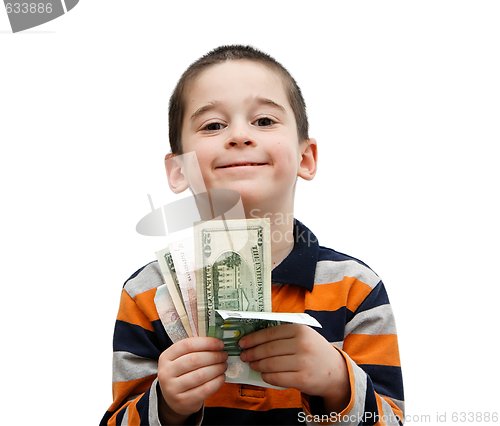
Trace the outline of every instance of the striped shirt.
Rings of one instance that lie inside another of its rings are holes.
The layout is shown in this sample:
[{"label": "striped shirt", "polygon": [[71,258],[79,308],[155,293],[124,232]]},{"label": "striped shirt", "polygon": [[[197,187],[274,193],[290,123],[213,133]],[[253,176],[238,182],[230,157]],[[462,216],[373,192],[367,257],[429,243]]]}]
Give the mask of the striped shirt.
[{"label": "striped shirt", "polygon": [[[365,264],[354,258],[319,245],[315,235],[299,221],[295,221],[294,232],[295,242],[292,253],[272,271],[272,305],[275,312],[305,312],[316,318],[322,325],[318,332],[341,352],[347,364],[351,390],[350,403],[341,413],[325,413],[321,398],[306,395],[295,389],[278,390],[247,385],[225,383],[218,392],[206,400],[201,424],[222,425],[244,424],[248,425],[333,423],[343,425],[401,425],[404,417],[403,387],[395,323],[385,288],[379,277]],[[157,262],[152,262],[133,274],[123,287],[113,340],[113,402],[101,421],[101,425],[160,425],[158,417],[158,401],[157,364],[159,356],[172,343],[167,335],[155,302],[156,289],[164,284]]]}]

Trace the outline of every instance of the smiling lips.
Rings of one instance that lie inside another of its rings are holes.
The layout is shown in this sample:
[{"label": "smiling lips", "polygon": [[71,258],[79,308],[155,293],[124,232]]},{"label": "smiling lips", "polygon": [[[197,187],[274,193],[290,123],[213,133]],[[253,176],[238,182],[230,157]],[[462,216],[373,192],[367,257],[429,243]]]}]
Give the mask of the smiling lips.
[{"label": "smiling lips", "polygon": [[235,162],[237,163],[233,163],[222,165],[215,168],[221,169],[219,168],[230,168],[243,167],[247,167],[262,166],[267,165],[267,163],[251,162]]}]

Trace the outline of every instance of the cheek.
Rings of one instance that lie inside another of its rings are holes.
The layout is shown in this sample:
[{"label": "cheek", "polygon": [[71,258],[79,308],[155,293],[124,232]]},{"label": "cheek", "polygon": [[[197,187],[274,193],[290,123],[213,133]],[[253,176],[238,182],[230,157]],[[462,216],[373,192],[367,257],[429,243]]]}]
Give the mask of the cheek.
[{"label": "cheek", "polygon": [[207,177],[204,172],[210,167],[210,162],[207,153],[197,147],[193,150],[193,145],[187,142],[184,146],[184,152],[182,160],[184,164],[184,171],[191,187],[195,189],[195,192],[205,192],[205,186],[204,182]]},{"label": "cheek", "polygon": [[298,166],[299,158],[298,144],[297,147],[290,146],[290,142],[280,142],[275,145],[274,150],[274,157],[281,160],[283,166],[289,168]]},{"label": "cheek", "polygon": [[206,166],[209,160],[210,156],[210,151],[205,148],[207,147],[201,144],[190,143],[186,143],[185,148],[185,154],[190,153],[197,161],[200,165],[201,167],[202,163],[205,167]]}]

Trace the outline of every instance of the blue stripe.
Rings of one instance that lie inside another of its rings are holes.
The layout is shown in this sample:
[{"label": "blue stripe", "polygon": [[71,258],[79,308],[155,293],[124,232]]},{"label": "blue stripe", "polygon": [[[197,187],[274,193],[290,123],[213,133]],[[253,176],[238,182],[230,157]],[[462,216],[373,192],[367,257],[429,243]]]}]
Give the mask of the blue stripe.
[{"label": "blue stripe", "polygon": [[358,366],[363,369],[369,376],[374,384],[374,387],[377,393],[399,400],[403,401],[404,399],[402,372],[400,367],[392,366],[362,364]]},{"label": "blue stripe", "polygon": [[294,246],[292,252],[277,266],[272,271],[271,281],[274,283],[291,284],[303,287],[310,291],[313,290],[316,265],[318,258],[318,243],[317,239],[311,231],[295,218],[294,223]]},{"label": "blue stripe", "polygon": [[161,352],[171,346],[173,343],[166,332],[166,331],[160,319],[156,320],[151,322],[151,323],[155,331],[155,336],[158,340],[158,346]]},{"label": "blue stripe", "polygon": [[367,377],[367,386],[365,400],[365,410],[363,420],[360,424],[365,425],[374,425],[378,419],[377,419],[379,415],[373,385],[370,377]]},{"label": "blue stripe", "polygon": [[137,410],[140,418],[140,424],[143,425],[148,425],[149,423],[149,403],[150,389],[144,393],[139,400],[136,405]]},{"label": "blue stripe", "polygon": [[114,412],[106,411],[104,415],[99,424],[99,426],[107,426],[108,420],[112,417],[113,413]]},{"label": "blue stripe", "polygon": [[322,311],[306,310],[304,311],[319,321],[323,328],[313,328],[318,332],[327,340],[331,342],[343,341],[344,339],[345,324],[353,318],[354,314],[344,306],[334,311]]},{"label": "blue stripe", "polygon": [[161,351],[158,340],[154,333],[139,326],[122,321],[116,320],[113,342],[113,351],[126,351],[142,357],[158,360]]},{"label": "blue stripe", "polygon": [[357,309],[355,313],[359,313],[382,305],[389,304],[389,299],[382,281],[380,281],[372,290],[370,293]]},{"label": "blue stripe", "polygon": [[360,260],[344,253],[339,252],[327,247],[319,246],[318,261],[337,261],[335,262],[352,260],[370,269],[368,265]]},{"label": "blue stripe", "polygon": [[121,425],[122,421],[126,411],[126,408],[121,407],[121,411],[119,411],[116,417],[116,423],[117,425]]}]

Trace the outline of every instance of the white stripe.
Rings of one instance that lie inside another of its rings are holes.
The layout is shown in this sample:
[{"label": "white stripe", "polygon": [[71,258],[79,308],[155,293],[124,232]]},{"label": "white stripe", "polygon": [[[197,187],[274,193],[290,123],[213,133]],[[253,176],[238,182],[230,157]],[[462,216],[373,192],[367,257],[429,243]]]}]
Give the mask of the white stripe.
[{"label": "white stripe", "polygon": [[128,426],[128,422],[129,406],[127,407],[121,422],[120,421],[120,426]]},{"label": "white stripe", "polygon": [[331,344],[341,350],[343,350],[343,345],[344,341],[337,341],[335,342],[330,342]]},{"label": "white stripe", "polygon": [[344,426],[354,426],[358,425],[360,419],[364,417],[365,406],[365,402],[367,386],[367,375],[361,368],[357,366],[355,362],[348,358],[353,370],[354,374],[354,389],[351,389],[351,392],[354,392],[355,400],[352,409],[346,414],[346,418],[351,420],[350,422],[340,423]]},{"label": "white stripe", "polygon": [[388,402],[384,399],[382,398],[381,397],[383,414],[382,419],[385,423],[388,426],[399,426],[399,424],[397,418]]},{"label": "white stripe", "polygon": [[404,411],[405,405],[404,401],[399,400],[388,396],[386,395],[378,394],[382,397],[389,399],[401,410],[403,414],[403,419],[404,417]]},{"label": "white stripe", "polygon": [[[158,406],[158,398],[163,397],[157,393],[157,387],[158,379],[155,379],[152,384],[150,390],[149,405],[149,409],[148,418],[150,426],[162,426],[159,419]],[[193,424],[196,426],[200,426],[203,420],[204,414],[204,404],[198,413],[195,418]]]},{"label": "white stripe", "polygon": [[399,400],[394,398],[391,398],[389,397],[394,404],[403,412],[403,415],[404,417],[405,405],[404,401]]},{"label": "white stripe", "polygon": [[162,426],[159,419],[158,408],[158,404],[157,385],[158,379],[156,378],[153,382],[150,389],[149,400],[149,407],[148,418],[150,426]]},{"label": "white stripe", "polygon": [[133,299],[137,295],[149,290],[157,287],[163,284],[163,279],[157,262],[152,262],[144,267],[144,269],[135,277],[127,282],[124,288]]},{"label": "white stripe", "polygon": [[143,378],[152,375],[157,374],[157,361],[148,358],[144,358],[128,352],[113,352],[113,382],[121,382]]},{"label": "white stripe", "polygon": [[360,334],[377,335],[392,334],[396,334],[396,328],[391,306],[388,304],[384,304],[359,313],[347,323],[345,327],[344,338],[351,333]]},{"label": "white stripe", "polygon": [[340,261],[334,261],[327,260],[323,261],[318,261],[315,274],[315,284],[322,284],[333,283],[342,281],[346,277],[353,277],[373,288],[380,282],[380,279],[372,270],[356,261],[352,260]]}]

